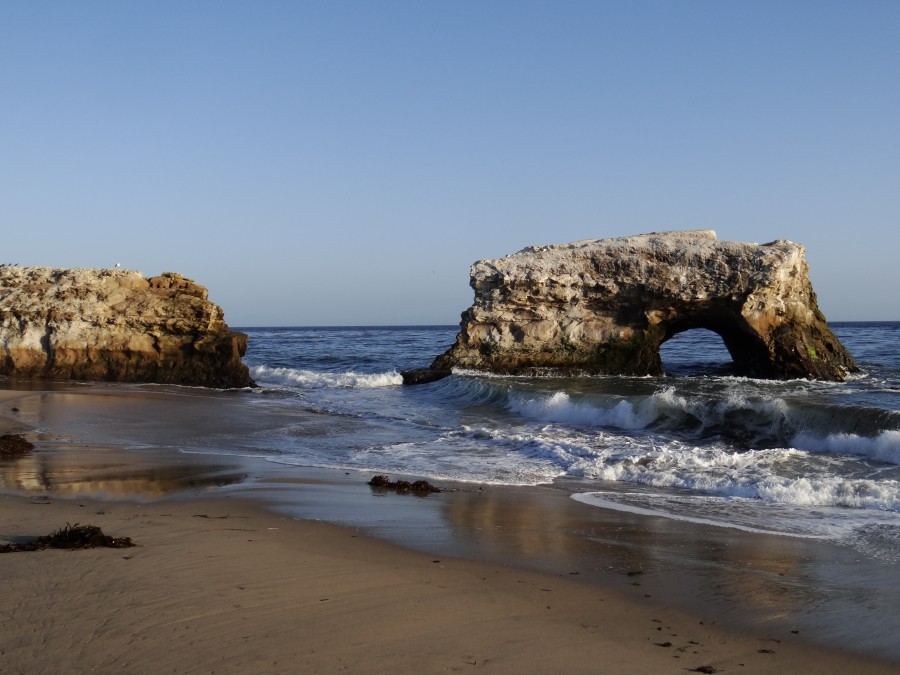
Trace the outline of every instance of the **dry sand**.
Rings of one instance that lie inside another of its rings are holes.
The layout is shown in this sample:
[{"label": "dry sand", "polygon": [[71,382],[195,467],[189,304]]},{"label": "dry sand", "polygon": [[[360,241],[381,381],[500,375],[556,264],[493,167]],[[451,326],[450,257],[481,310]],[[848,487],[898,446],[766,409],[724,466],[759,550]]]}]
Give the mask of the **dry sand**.
[{"label": "dry sand", "polygon": [[[20,542],[75,523],[99,525],[108,535],[131,537],[138,545],[129,549],[52,550],[0,554],[0,673],[366,673],[382,671],[421,673],[489,671],[499,673],[685,673],[703,667],[719,673],[897,673],[899,666],[808,645],[795,635],[729,631],[716,625],[714,617],[700,618],[568,576],[525,571],[516,567],[443,557],[402,549],[352,528],[282,517],[255,500],[224,497],[206,489],[187,498],[144,494],[141,501],[0,495],[0,543]],[[9,416],[0,419],[0,433],[22,430]],[[7,407],[15,393],[0,392]]]}]

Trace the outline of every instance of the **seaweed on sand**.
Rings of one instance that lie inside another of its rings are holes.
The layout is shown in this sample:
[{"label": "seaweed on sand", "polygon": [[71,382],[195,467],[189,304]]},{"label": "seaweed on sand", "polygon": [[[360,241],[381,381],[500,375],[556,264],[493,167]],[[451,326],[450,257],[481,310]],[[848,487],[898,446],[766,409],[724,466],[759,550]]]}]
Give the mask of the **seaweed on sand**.
[{"label": "seaweed on sand", "polygon": [[0,458],[20,457],[25,455],[33,449],[35,446],[21,435],[15,434],[5,434],[0,436]]},{"label": "seaweed on sand", "polygon": [[382,475],[375,475],[367,484],[376,488],[396,490],[398,493],[413,492],[411,493],[423,494],[433,492],[442,492],[441,488],[433,485],[427,481],[423,480],[419,480],[412,483],[404,480],[395,481],[391,481],[388,476]]},{"label": "seaweed on sand", "polygon": [[48,535],[18,544],[14,543],[0,546],[0,553],[43,550],[48,548],[69,549],[80,549],[101,547],[122,548],[135,546],[130,537],[121,537],[115,538],[104,534],[100,527],[89,525],[71,525],[67,523],[66,526]]}]

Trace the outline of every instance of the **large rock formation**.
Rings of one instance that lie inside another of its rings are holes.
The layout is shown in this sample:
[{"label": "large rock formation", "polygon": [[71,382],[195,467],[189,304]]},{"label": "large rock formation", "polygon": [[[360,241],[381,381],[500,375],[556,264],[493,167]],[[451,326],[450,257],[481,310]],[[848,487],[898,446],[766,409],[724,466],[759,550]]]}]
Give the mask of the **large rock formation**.
[{"label": "large rock formation", "polygon": [[250,386],[254,383],[241,359],[246,349],[246,335],[228,330],[220,307],[207,300],[207,289],[173,272],[145,280],[139,272],[115,269],[56,269],[41,267],[0,266],[0,375],[35,378],[169,383],[225,388]]},{"label": "large rock formation", "polygon": [[762,245],[717,240],[714,231],[688,231],[651,234],[528,248],[502,259],[477,261],[470,270],[475,302],[462,316],[461,329],[454,346],[433,362],[432,371],[440,375],[455,366],[517,375],[538,372],[658,375],[663,373],[659,345],[682,331],[702,327],[720,334],[739,373],[764,378],[814,378],[839,381],[856,368],[855,361],[830,330],[816,303],[802,246],[785,240]]}]

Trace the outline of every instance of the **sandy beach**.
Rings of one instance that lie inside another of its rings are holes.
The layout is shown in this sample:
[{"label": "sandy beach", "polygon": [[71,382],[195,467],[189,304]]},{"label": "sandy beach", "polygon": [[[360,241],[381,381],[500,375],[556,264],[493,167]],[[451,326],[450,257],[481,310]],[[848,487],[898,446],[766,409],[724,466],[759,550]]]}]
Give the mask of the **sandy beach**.
[{"label": "sandy beach", "polygon": [[[531,512],[554,511],[553,499],[497,491],[484,500],[477,490],[442,493],[437,500],[377,495],[353,475],[340,487],[314,477],[276,480],[258,466],[214,458],[142,453],[78,443],[68,436],[63,412],[72,399],[20,391],[2,391],[0,433],[25,432],[38,446],[29,458],[0,461],[2,517],[0,543],[18,543],[74,523],[99,525],[107,535],[131,537],[138,546],[127,549],[54,550],[0,554],[3,635],[0,639],[0,671],[12,673],[203,673],[464,672],[482,669],[500,673],[544,672],[625,673],[741,672],[894,673],[900,665],[810,643],[804,633],[773,622],[737,628],[704,606],[692,608],[687,590],[677,606],[659,598],[658,587],[683,583],[685,570],[655,570],[651,581],[614,570],[615,576],[544,565],[544,572],[527,569],[527,546],[550,549],[561,541],[521,536],[519,556],[471,555],[477,538],[463,525],[478,500],[483,525],[486,511],[522,510],[523,500],[531,499]],[[459,514],[454,534],[420,538],[411,549],[371,536],[371,532],[392,535],[406,518],[412,533],[433,531],[426,518],[437,507]],[[383,503],[388,510],[382,529],[342,526],[325,521],[350,522],[337,505],[370,511]],[[35,428],[11,408],[37,407],[62,426]],[[508,533],[514,528],[499,514],[494,524]],[[620,537],[629,538],[628,518],[620,518]]]}]

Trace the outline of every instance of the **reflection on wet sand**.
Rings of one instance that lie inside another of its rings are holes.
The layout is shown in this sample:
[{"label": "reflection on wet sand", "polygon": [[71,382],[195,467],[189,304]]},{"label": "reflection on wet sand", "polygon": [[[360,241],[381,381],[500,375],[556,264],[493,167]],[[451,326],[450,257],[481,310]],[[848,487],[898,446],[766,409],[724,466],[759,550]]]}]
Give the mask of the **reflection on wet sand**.
[{"label": "reflection on wet sand", "polygon": [[28,456],[0,461],[0,491],[31,495],[51,495],[65,497],[85,496],[130,499],[140,498],[152,499],[187,490],[195,490],[237,483],[246,477],[233,465],[200,463],[193,461],[179,461],[179,457],[157,457],[142,459],[138,453],[128,453],[128,457],[120,457],[122,453],[110,448],[95,448],[75,450],[55,451],[38,448]]},{"label": "reflection on wet sand", "polygon": [[[557,486],[528,492],[518,489],[463,490],[444,503],[444,513],[454,538],[454,546],[473,556],[497,562],[514,559],[540,569],[617,585],[651,601],[696,608],[699,613],[709,612],[736,626],[767,625],[785,630],[803,630],[807,636],[827,644],[830,635],[840,635],[850,621],[873,624],[868,632],[873,647],[884,651],[886,644],[892,644],[893,622],[883,620],[900,601],[900,592],[883,590],[890,585],[888,579],[863,578],[842,572],[842,566],[856,563],[854,553],[821,541],[750,533],[659,518],[635,515],[583,505],[569,498],[570,491]],[[891,573],[874,565],[870,571],[875,575]],[[834,604],[835,595],[843,600]]]},{"label": "reflection on wet sand", "polygon": [[245,476],[239,464],[179,453],[177,449],[186,435],[202,436],[211,430],[226,427],[229,417],[223,409],[231,399],[218,392],[207,394],[205,390],[121,387],[97,385],[86,387],[77,383],[17,383],[16,389],[0,390],[0,430],[24,433],[37,447],[25,457],[0,461],[0,490],[30,495],[83,496],[132,499],[153,499],[179,492],[233,484],[244,480]]}]

